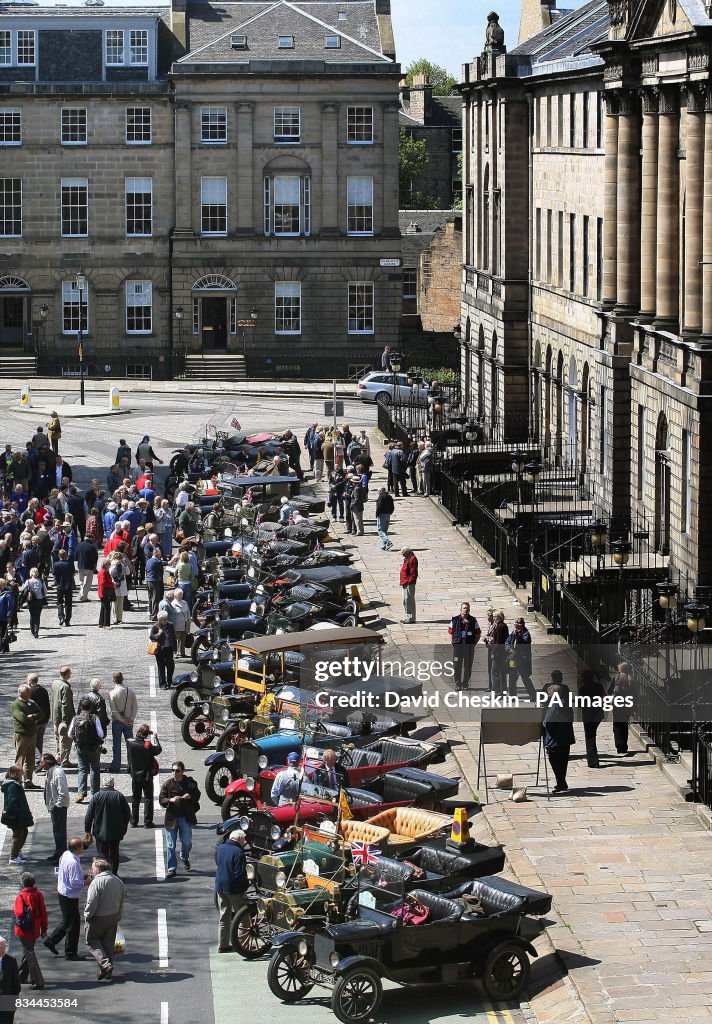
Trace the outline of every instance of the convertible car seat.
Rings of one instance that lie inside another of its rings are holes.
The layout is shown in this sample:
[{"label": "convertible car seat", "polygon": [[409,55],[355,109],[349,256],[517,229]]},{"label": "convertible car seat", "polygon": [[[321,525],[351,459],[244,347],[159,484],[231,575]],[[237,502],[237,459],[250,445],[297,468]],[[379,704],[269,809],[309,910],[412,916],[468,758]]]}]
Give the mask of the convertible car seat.
[{"label": "convertible car seat", "polygon": [[443,924],[457,922],[462,917],[464,910],[462,905],[449,898],[420,889],[414,889],[409,895],[427,907],[430,912],[427,923],[438,923]]},{"label": "convertible car seat", "polygon": [[463,915],[464,909],[461,904],[421,889],[414,889],[407,895],[416,899],[429,910],[429,917],[423,924],[403,927],[394,933],[392,949],[394,961],[417,961],[423,959],[432,962],[435,955],[447,951],[457,949],[460,941],[460,929],[455,927]]},{"label": "convertible car seat", "polygon": [[421,763],[433,756],[430,747],[416,742],[409,742],[395,737],[380,739],[370,746],[370,749],[375,749],[383,755],[384,763]]},{"label": "convertible car seat", "polygon": [[408,860],[419,867],[429,872],[447,876],[469,869],[471,865],[469,860],[449,851],[427,847],[423,847],[408,855]]},{"label": "convertible car seat", "polygon": [[397,807],[383,811],[372,818],[368,819],[366,823],[386,828],[390,833],[388,840],[390,845],[409,844],[431,836],[445,828],[450,828],[452,821],[451,816],[429,811],[414,807]]},{"label": "convertible car seat", "polygon": [[488,917],[495,917],[518,913],[522,910],[525,902],[523,898],[512,893],[507,893],[479,880],[474,880],[462,884],[444,895],[450,900],[456,900],[465,895],[473,895],[478,897]]},{"label": "convertible car seat", "polygon": [[382,881],[387,885],[398,884],[405,884],[411,881],[415,873],[412,867],[405,863],[384,857],[379,857],[377,865],[373,869],[373,880],[376,885]]},{"label": "convertible car seat", "polygon": [[364,842],[370,845],[382,846],[389,837],[389,833],[386,828],[380,827],[364,822],[351,819],[341,822],[340,832],[346,843],[355,842]]},{"label": "convertible car seat", "polygon": [[351,753],[350,758],[351,762],[350,766],[357,768],[369,766],[379,766],[384,763],[383,755],[377,752],[363,748],[356,748]]},{"label": "convertible car seat", "polygon": [[349,738],[352,734],[351,728],[346,725],[342,725],[329,722],[324,723],[324,730],[328,735],[339,738]]}]

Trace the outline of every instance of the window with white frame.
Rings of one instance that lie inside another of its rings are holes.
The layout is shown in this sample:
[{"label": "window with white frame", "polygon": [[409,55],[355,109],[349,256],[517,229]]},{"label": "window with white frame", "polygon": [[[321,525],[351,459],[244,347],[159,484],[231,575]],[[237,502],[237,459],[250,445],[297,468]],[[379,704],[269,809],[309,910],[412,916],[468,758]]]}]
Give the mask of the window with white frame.
[{"label": "window with white frame", "polygon": [[88,180],[80,177],[75,179],[61,179],[61,233],[63,237],[79,237],[88,235]]},{"label": "window with white frame", "polygon": [[348,283],[348,334],[373,334],[375,329],[374,322],[374,285],[370,282]]},{"label": "window with white frame", "polygon": [[289,107],[279,106],[274,108],[274,143],[279,144],[296,144],[300,142],[301,128],[300,107]]},{"label": "window with white frame", "polygon": [[417,269],[403,269],[403,278],[402,309],[403,314],[416,314],[418,306],[417,277]]},{"label": "window with white frame", "polygon": [[347,234],[352,235],[373,235],[373,178],[363,176],[353,177],[349,176],[347,180]]},{"label": "window with white frame", "polygon": [[34,65],[36,59],[35,30],[17,30],[17,57],[16,61],[18,65]]},{"label": "window with white frame", "polygon": [[126,144],[150,144],[152,140],[152,116],[150,107],[130,107],[126,109]]},{"label": "window with white frame", "polygon": [[223,144],[227,143],[227,109],[223,107],[203,107],[201,110],[201,142],[205,144]]},{"label": "window with white frame", "polygon": [[125,179],[125,196],[126,236],[141,236],[147,237],[152,235],[152,178],[140,178],[133,177]]},{"label": "window with white frame", "polygon": [[293,175],[269,177],[264,178],[265,224],[265,233],[286,236],[309,235],[311,222],[310,178]]},{"label": "window with white frame", "polygon": [[22,118],[21,111],[17,109],[4,108],[0,110],[0,145],[20,145],[22,141]]},{"label": "window with white frame", "polygon": [[33,66],[36,62],[36,39],[35,30],[18,30],[2,29],[0,33],[0,66]]},{"label": "window with white frame", "polygon": [[20,237],[22,233],[22,184],[20,178],[0,178],[0,237]]},{"label": "window with white frame", "polygon": [[201,235],[227,235],[227,178],[221,177],[203,177],[201,181]]},{"label": "window with white frame", "polygon": [[61,145],[83,145],[87,143],[87,112],[86,108],[63,108],[61,111]]},{"label": "window with white frame", "polygon": [[301,282],[275,282],[275,334],[301,334]]},{"label": "window with white frame", "polygon": [[334,34],[330,34],[325,36],[324,44],[325,48],[336,49],[341,47],[341,39],[340,35]]},{"label": "window with white frame", "polygon": [[105,39],[105,62],[107,66],[120,65],[124,65],[124,31],[119,29],[106,30]]},{"label": "window with white frame", "polygon": [[278,48],[282,49],[289,48],[294,48],[294,39],[293,35],[280,35],[278,38]]},{"label": "window with white frame", "polygon": [[137,280],[126,282],[126,332],[130,334],[146,334],[152,332],[152,285],[150,281]]},{"label": "window with white frame", "polygon": [[374,111],[372,106],[348,106],[347,111],[347,144],[372,144],[374,140]]},{"label": "window with white frame", "polygon": [[142,30],[130,30],[130,46],[129,61],[131,65],[148,65],[148,30],[140,29]]},{"label": "window with white frame", "polygon": [[121,29],[108,29],[105,33],[105,65],[110,66],[121,66],[125,65],[142,66],[147,66],[149,62],[149,33],[147,29],[132,29],[125,31]]},{"label": "window with white frame", "polygon": [[81,316],[81,331],[86,333],[88,324],[88,308],[89,290],[86,286],[81,294],[77,288],[75,279],[62,282],[62,321],[64,334],[77,334],[80,330],[80,314]]}]

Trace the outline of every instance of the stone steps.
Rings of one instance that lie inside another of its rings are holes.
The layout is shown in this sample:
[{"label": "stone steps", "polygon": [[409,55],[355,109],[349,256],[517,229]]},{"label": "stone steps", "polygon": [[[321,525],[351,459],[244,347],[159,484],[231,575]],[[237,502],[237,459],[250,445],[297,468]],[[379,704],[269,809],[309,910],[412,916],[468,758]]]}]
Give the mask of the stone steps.
[{"label": "stone steps", "polygon": [[244,356],[224,353],[217,354],[199,354],[186,356],[184,379],[205,380],[242,381],[247,380],[246,365]]},{"label": "stone steps", "polygon": [[36,358],[33,354],[28,356],[22,355],[0,355],[0,378],[16,378],[35,377],[37,369]]}]

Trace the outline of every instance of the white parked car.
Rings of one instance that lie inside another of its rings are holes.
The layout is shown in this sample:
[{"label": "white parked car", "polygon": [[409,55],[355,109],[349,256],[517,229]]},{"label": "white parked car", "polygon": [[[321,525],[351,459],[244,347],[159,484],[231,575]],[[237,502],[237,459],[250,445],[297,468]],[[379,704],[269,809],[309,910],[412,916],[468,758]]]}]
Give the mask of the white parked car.
[{"label": "white parked car", "polygon": [[416,396],[421,403],[426,404],[429,388],[427,384],[423,384],[416,388],[408,385],[407,380],[407,374],[403,373],[396,374],[397,383],[394,387],[394,374],[386,371],[373,371],[365,375],[357,384],[356,396],[362,401],[371,402],[377,402],[383,405],[391,405],[397,387],[399,401],[404,403],[410,401],[412,396]]}]

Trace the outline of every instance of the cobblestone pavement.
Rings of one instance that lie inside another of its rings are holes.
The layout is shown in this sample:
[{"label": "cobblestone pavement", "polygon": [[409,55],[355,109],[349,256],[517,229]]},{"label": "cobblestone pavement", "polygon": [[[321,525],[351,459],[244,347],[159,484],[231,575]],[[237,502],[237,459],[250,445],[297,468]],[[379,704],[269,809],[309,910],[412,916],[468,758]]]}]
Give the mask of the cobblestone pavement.
[{"label": "cobblestone pavement", "polygon": [[[614,1021],[707,1020],[712,1012],[712,972],[706,959],[712,952],[712,842],[691,805],[684,803],[658,770],[650,755],[633,742],[634,757],[624,759],[615,754],[610,723],[603,723],[599,731],[602,769],[587,768],[580,723],[569,773],[570,791],[547,800],[543,786],[529,786],[529,802],[513,804],[508,793],[490,789],[490,802],[484,809],[485,824],[506,847],[509,868],[522,883],[554,894],[553,923],[537,943],[541,956],[534,969],[531,1009],[540,1022],[575,1020],[587,1016],[596,1024]],[[561,667],[569,684],[575,681],[574,664],[568,648],[555,637],[548,637],[514,600],[502,581],[482,561],[436,506],[423,497],[398,498],[391,526],[392,552],[381,552],[373,516],[377,488],[385,482],[385,471],[376,469],[366,509],[365,536],[344,538],[363,574],[364,587],[392,641],[404,656],[419,657],[446,641],[448,619],[466,599],[482,624],[488,604],[503,608],[510,623],[515,614],[525,614],[534,641],[534,685],[541,685],[553,667]],[[479,724],[441,706],[435,715],[448,737],[466,779],[476,785]],[[419,558],[418,625],[401,625],[400,547],[411,546]],[[489,771],[533,772],[537,758],[530,748],[493,748],[488,751]],[[476,663],[472,684],[480,690],[486,689],[484,663]],[[375,466],[382,464],[382,446],[371,442]],[[568,970],[568,978],[552,955],[556,947]]]}]

